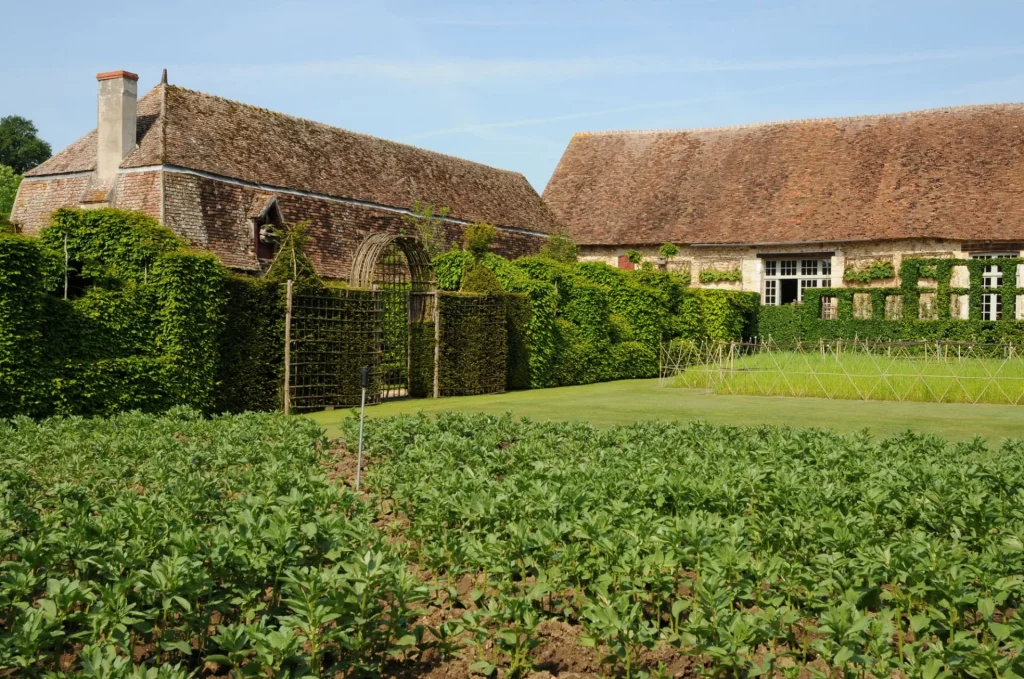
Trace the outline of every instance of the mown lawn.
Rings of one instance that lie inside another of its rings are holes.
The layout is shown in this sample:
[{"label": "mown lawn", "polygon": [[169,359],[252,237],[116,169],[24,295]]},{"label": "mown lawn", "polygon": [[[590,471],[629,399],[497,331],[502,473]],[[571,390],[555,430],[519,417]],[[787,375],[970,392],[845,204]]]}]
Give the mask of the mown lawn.
[{"label": "mown lawn", "polygon": [[[509,411],[518,417],[528,417],[542,421],[585,421],[600,427],[652,419],[687,421],[702,419],[717,424],[749,425],[774,424],[801,427],[828,427],[843,431],[869,430],[874,435],[887,436],[911,429],[938,435],[951,440],[963,440],[979,435],[991,440],[1024,437],[1024,406],[837,400],[772,396],[731,396],[707,394],[705,390],[659,387],[657,379],[620,381],[572,387],[512,392],[499,395],[394,401],[367,409],[367,417],[384,417],[400,413],[458,411],[500,414]],[[340,436],[339,425],[350,410],[314,413],[310,416],[327,430],[328,437]]]},{"label": "mown lawn", "polygon": [[1011,359],[968,357],[960,359],[954,356],[937,360],[933,357],[917,356],[888,357],[883,354],[815,352],[772,351],[743,356],[721,362],[695,364],[678,374],[674,381],[674,386],[712,390],[717,394],[736,395],[791,396],[848,399],[1015,405],[1024,402],[1024,362],[1018,357]]}]

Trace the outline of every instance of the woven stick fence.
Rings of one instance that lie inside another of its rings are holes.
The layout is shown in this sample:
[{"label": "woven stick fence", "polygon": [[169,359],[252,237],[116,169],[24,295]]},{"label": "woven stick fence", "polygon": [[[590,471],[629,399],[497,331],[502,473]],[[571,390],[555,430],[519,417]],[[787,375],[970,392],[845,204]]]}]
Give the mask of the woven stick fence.
[{"label": "woven stick fence", "polygon": [[702,389],[709,393],[830,398],[838,399],[1011,404],[1024,404],[1024,357],[1020,346],[950,342],[899,342],[859,340],[837,340],[779,346],[770,340],[749,342],[675,341],[661,346],[660,384]]},{"label": "woven stick fence", "polygon": [[367,290],[327,290],[313,294],[293,295],[290,302],[286,380],[287,410],[298,412],[359,405],[361,395],[359,368],[366,365],[371,367],[371,386],[367,394],[367,404],[378,404],[381,398],[380,373],[384,307],[382,292]]}]

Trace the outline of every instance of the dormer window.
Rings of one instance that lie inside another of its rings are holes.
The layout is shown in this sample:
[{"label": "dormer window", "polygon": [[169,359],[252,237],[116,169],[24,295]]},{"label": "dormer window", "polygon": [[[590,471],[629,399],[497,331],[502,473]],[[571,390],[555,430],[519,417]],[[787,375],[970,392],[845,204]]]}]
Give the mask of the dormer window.
[{"label": "dormer window", "polygon": [[258,260],[267,261],[274,259],[280,247],[280,235],[284,223],[283,216],[275,196],[263,194],[254,199],[250,215],[253,225],[253,246]]}]

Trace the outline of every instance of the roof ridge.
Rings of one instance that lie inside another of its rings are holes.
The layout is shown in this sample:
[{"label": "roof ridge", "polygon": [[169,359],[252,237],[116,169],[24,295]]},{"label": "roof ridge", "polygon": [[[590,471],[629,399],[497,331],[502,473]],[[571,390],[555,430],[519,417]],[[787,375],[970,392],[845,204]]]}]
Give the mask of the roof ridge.
[{"label": "roof ridge", "polygon": [[463,163],[468,163],[492,170],[522,177],[525,181],[525,175],[517,171],[497,167],[476,161],[418,146],[340,127],[311,119],[286,113],[208,93],[172,84],[163,87],[179,90],[186,93],[219,100],[264,113],[283,117],[303,123],[330,130],[343,132],[373,140],[408,148],[446,158]]},{"label": "roof ridge", "polygon": [[848,116],[817,117],[798,119],[787,119],[720,126],[685,128],[639,129],[610,130],[577,132],[573,135],[574,139],[578,137],[624,135],[648,135],[680,133],[734,131],[782,125],[789,125],[847,121],[897,119],[927,113],[937,113],[1024,106],[1024,102],[995,102],[995,103],[948,106],[889,113],[852,115]]}]

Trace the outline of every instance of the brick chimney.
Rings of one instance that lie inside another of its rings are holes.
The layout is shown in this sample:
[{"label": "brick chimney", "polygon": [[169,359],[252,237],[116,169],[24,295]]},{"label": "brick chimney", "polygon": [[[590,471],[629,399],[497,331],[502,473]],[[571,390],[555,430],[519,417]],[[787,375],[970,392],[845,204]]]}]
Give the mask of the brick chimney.
[{"label": "brick chimney", "polygon": [[97,74],[99,85],[98,101],[97,150],[97,163],[96,170],[97,178],[102,181],[114,178],[122,160],[136,145],[136,131],[137,75],[123,70]]}]

